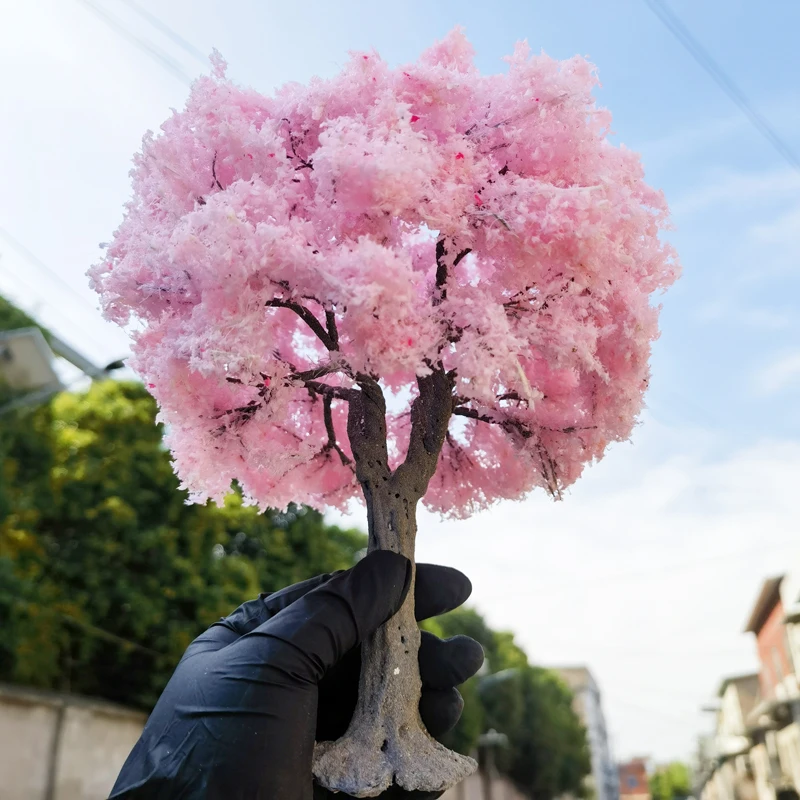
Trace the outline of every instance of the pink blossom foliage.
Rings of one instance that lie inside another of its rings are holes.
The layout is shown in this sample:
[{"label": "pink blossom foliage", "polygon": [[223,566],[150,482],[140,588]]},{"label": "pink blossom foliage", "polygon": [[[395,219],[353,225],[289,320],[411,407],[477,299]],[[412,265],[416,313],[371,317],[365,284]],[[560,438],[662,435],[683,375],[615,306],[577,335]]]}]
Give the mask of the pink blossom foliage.
[{"label": "pink blossom foliage", "polygon": [[[628,439],[642,405],[658,314],[649,297],[673,282],[678,269],[671,249],[658,238],[668,218],[664,197],[646,185],[638,155],[608,142],[610,114],[594,104],[595,69],[581,57],[559,62],[518,44],[504,74],[479,75],[468,40],[458,29],[412,64],[392,69],[374,53],[354,55],[337,77],[284,87],[271,97],[230,83],[217,56],[212,75],[196,81],[184,111],[174,113],[157,136],[147,134],[133,171],[134,196],[104,260],[89,272],[108,318],[132,329],[134,365],[160,404],[178,474],[194,500],[221,499],[236,479],[253,503],[281,507],[294,500],[320,507],[342,507],[358,493],[346,431],[347,403],[323,387],[353,387],[359,373],[375,376],[397,397],[413,400],[417,379],[439,364],[455,375],[455,416],[425,503],[445,513],[464,516],[501,498],[520,498],[538,485],[557,495],[614,441]],[[395,407],[387,421],[393,463],[402,459],[408,438],[408,410]]]}]

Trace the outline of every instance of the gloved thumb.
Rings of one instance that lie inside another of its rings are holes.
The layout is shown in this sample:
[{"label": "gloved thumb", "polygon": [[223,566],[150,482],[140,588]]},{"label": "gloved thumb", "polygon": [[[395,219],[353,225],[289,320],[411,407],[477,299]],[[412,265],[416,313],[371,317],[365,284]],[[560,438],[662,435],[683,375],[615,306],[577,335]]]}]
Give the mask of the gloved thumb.
[{"label": "gloved thumb", "polygon": [[412,563],[402,555],[389,551],[376,551],[368,555],[352,568],[335,576],[319,587],[307,593],[231,646],[248,649],[267,638],[273,664],[276,656],[276,639],[290,646],[281,650],[281,666],[299,679],[317,683],[329,668],[338,662],[344,654],[357,645],[398,611],[406,597],[411,584]]}]

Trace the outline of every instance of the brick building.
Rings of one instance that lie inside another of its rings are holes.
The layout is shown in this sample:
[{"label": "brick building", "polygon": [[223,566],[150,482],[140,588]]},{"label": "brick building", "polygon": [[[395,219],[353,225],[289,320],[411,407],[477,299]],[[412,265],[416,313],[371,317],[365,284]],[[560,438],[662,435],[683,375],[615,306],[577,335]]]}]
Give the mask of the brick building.
[{"label": "brick building", "polygon": [[649,779],[646,758],[637,758],[620,764],[618,768],[620,800],[650,800]]},{"label": "brick building", "polygon": [[704,709],[716,711],[715,735],[701,739],[695,774],[695,795],[702,800],[773,800],[800,790],[800,569],[764,581],[752,607],[745,630],[754,636],[759,665],[758,673],[729,678],[722,682],[715,705]]},{"label": "brick building", "polygon": [[798,630],[798,604],[800,600],[800,588],[796,579],[783,575],[765,581],[753,607],[746,628],[747,632],[754,634],[760,667],[759,674],[760,694],[759,701],[747,720],[753,744],[750,755],[757,783],[762,786],[770,786],[770,795],[774,790],[791,786],[800,791],[800,691],[797,668],[800,663],[800,638]]}]

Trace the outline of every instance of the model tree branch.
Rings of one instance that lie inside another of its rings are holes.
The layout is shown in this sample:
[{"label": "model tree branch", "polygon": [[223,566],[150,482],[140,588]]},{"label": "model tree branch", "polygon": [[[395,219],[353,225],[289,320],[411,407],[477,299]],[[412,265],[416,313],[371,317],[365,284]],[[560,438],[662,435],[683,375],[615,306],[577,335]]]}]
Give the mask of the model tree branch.
[{"label": "model tree branch", "polygon": [[[265,509],[299,501],[321,509],[344,508],[354,498],[364,499],[372,548],[392,548],[413,560],[417,505],[461,518],[503,499],[520,499],[539,486],[557,498],[611,442],[629,438],[648,384],[650,344],[658,335],[658,309],[650,300],[678,275],[673,252],[658,236],[669,220],[663,196],[645,184],[638,156],[608,142],[610,114],[594,105],[594,68],[580,57],[558,62],[518,44],[503,74],[483,76],[475,68],[470,44],[457,30],[412,64],[393,70],[374,53],[354,55],[338,77],[265,95],[231,84],[217,55],[212,75],[196,81],[185,109],[172,115],[158,136],[147,135],[134,167],[134,197],[105,257],[90,273],[108,318],[124,326],[135,320],[132,363],[158,401],[177,471],[194,501],[222,500],[237,480],[249,500]],[[411,592],[401,611],[364,646],[359,703],[345,738],[318,743],[315,774],[327,787],[357,796],[376,796],[394,782],[409,790],[442,791],[466,775],[475,765],[441,747],[425,732],[419,717],[418,631]]]}]

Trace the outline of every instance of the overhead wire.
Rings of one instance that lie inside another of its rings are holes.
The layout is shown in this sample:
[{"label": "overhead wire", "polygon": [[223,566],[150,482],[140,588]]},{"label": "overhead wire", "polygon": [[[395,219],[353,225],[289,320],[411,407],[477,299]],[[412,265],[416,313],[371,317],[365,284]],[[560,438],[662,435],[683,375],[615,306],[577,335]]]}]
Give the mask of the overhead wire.
[{"label": "overhead wire", "polygon": [[[60,319],[64,323],[75,331],[79,331],[87,337],[94,340],[97,336],[97,331],[90,331],[89,328],[64,312],[61,308],[51,303],[44,303],[49,311],[55,313]],[[14,281],[24,285],[28,289],[35,293],[38,289],[32,283],[8,270]],[[36,319],[40,314],[36,311],[32,311],[27,314]],[[41,324],[46,328],[51,327],[50,323],[44,322]],[[8,299],[15,302],[13,294]]]},{"label": "overhead wire", "polygon": [[137,14],[170,39],[190,55],[206,66],[208,65],[208,56],[172,28],[165,23],[157,16],[143,7],[138,3],[133,0],[120,0]]},{"label": "overhead wire", "polygon": [[[27,261],[47,274],[50,279],[90,308],[95,316],[99,315],[98,308],[92,304],[90,300],[59,276],[57,272],[38,257],[4,228],[0,225],[0,236],[20,255]],[[46,303],[48,309],[55,314],[74,331],[79,331],[84,336],[93,341],[97,339],[98,331],[90,329],[87,325],[72,317],[61,307],[52,303]],[[0,260],[0,264],[15,282],[21,283],[34,293],[38,294],[38,287],[33,286],[31,282],[18,274],[13,270],[5,268],[5,263]]]},{"label": "overhead wire", "polygon": [[193,79],[186,73],[178,62],[146,38],[134,33],[126,24],[103,8],[93,0],[76,0],[94,14],[100,20],[120,36],[136,47],[173,75],[177,79],[187,86],[192,86]]},{"label": "overhead wire", "polygon": [[794,169],[800,172],[800,160],[762,114],[758,112],[741,89],[693,35],[676,14],[661,0],[643,0],[654,14],[703,69],[738,107],[761,134],[786,161]]},{"label": "overhead wire", "polygon": [[0,225],[0,236],[28,261],[46,273],[66,291],[83,303],[87,305],[97,314],[97,307],[84,295],[78,292],[76,288],[68,283],[53,269],[16,238],[4,227]]}]

